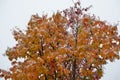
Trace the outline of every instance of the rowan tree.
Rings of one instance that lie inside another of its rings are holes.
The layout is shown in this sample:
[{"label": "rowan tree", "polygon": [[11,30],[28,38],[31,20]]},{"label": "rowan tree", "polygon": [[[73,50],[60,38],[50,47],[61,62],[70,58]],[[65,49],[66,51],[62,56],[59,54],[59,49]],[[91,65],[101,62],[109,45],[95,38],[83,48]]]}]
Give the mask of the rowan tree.
[{"label": "rowan tree", "polygon": [[[17,43],[14,47],[10,48],[7,49],[5,54],[6,54],[11,62],[12,66],[9,71],[6,71],[1,69],[0,72],[1,72],[0,77],[4,77],[5,79],[20,80],[73,80],[99,80],[103,75],[103,65],[107,64],[107,61],[111,61],[112,63],[115,59],[119,59],[120,41],[120,37],[118,33],[117,26],[118,25],[113,25],[109,24],[106,22],[96,18],[94,15],[92,16],[86,13],[87,11],[90,7],[85,8],[81,8],[80,3],[79,1],[74,4],[74,6],[57,13],[53,14],[51,17],[47,17],[47,15],[42,15],[44,16],[40,17],[37,15],[32,15],[27,28],[24,32],[18,28],[12,31],[15,39]],[[22,59],[23,60],[18,60],[18,59]]]}]

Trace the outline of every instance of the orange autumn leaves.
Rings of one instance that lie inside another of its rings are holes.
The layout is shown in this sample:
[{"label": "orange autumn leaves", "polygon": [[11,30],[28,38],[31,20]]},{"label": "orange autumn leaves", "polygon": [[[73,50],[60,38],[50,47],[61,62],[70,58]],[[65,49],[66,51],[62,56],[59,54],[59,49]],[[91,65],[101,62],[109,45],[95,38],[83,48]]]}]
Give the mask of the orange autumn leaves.
[{"label": "orange autumn leaves", "polygon": [[12,78],[10,79],[15,80],[66,80],[99,80],[103,75],[103,65],[105,65],[106,64],[108,60],[113,61],[116,59],[119,59],[120,43],[120,37],[117,30],[117,26],[111,25],[103,21],[101,21],[94,16],[90,16],[90,15],[84,13],[85,9],[80,7],[80,2],[76,2],[74,7],[69,8],[62,12],[58,12],[50,17],[47,17],[47,15],[42,15],[44,16],[40,17],[37,15],[33,15],[29,21],[27,29],[23,31],[18,28],[18,29],[13,30],[13,34],[15,39],[17,43],[14,47],[10,48],[7,49],[6,54],[11,62],[12,66],[10,69],[10,71],[6,71],[0,70],[1,74],[0,75],[6,79]]}]

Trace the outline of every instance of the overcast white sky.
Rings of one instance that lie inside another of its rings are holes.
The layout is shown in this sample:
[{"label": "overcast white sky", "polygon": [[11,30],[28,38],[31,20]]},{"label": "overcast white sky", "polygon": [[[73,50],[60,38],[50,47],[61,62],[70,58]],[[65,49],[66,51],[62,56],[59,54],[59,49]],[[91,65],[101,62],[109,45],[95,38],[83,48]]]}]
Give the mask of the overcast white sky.
[{"label": "overcast white sky", "polygon": [[[16,44],[15,43],[15,42],[12,35],[11,29],[12,29],[16,26],[20,28],[21,29],[25,29],[30,18],[32,14],[39,13],[37,14],[42,15],[44,13],[52,14],[52,13],[57,11],[58,10],[62,10],[73,5],[72,0],[0,0],[0,68],[5,69],[9,69],[10,64],[6,56],[5,58],[2,54],[6,52],[4,51],[8,48],[6,47],[11,47]],[[91,5],[93,6],[90,11],[91,14],[95,14],[95,15],[100,17],[102,20],[106,20],[113,24],[114,24],[120,21],[120,0],[82,0],[82,4],[83,6],[87,6]],[[120,71],[120,61],[115,61],[114,63],[110,63],[104,67],[104,72],[105,70],[103,78],[100,80],[120,80],[120,75],[119,77]],[[118,27],[120,31],[120,24]]]}]

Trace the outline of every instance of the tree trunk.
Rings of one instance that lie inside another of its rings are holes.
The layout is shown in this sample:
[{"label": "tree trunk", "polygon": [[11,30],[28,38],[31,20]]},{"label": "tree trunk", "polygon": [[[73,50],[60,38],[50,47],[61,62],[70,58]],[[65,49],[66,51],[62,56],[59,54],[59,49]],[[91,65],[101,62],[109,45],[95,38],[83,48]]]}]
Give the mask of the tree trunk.
[{"label": "tree trunk", "polygon": [[45,73],[45,80],[47,80],[47,77]]},{"label": "tree trunk", "polygon": [[73,62],[73,73],[72,71],[73,77],[72,75],[72,80],[76,80],[76,57]]},{"label": "tree trunk", "polygon": [[54,72],[54,76],[55,74],[54,79],[55,80],[57,80],[57,75],[55,70]]}]

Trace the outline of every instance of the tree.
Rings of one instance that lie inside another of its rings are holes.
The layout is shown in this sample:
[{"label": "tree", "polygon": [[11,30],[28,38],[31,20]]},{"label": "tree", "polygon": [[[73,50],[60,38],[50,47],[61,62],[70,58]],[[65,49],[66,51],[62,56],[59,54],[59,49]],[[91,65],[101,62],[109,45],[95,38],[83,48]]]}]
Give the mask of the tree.
[{"label": "tree", "polygon": [[[18,28],[12,31],[15,39],[17,43],[14,47],[6,49],[6,54],[11,62],[12,66],[9,71],[1,70],[0,71],[1,72],[0,77],[4,77],[5,79],[20,80],[73,80],[99,80],[103,75],[103,65],[107,64],[108,60],[112,62],[116,59],[119,59],[120,44],[120,37],[118,34],[117,29],[117,25],[112,25],[98,19],[93,15],[94,16],[91,16],[86,13],[87,11],[90,7],[85,8],[81,8],[80,3],[79,1],[74,4],[74,6],[64,10],[62,12],[58,12],[54,14],[50,17],[48,19],[47,15],[42,15],[44,16],[40,17],[37,15],[33,15],[30,20],[27,27],[26,31],[23,31]],[[24,59],[22,61],[17,59],[22,59],[20,58]]]}]

